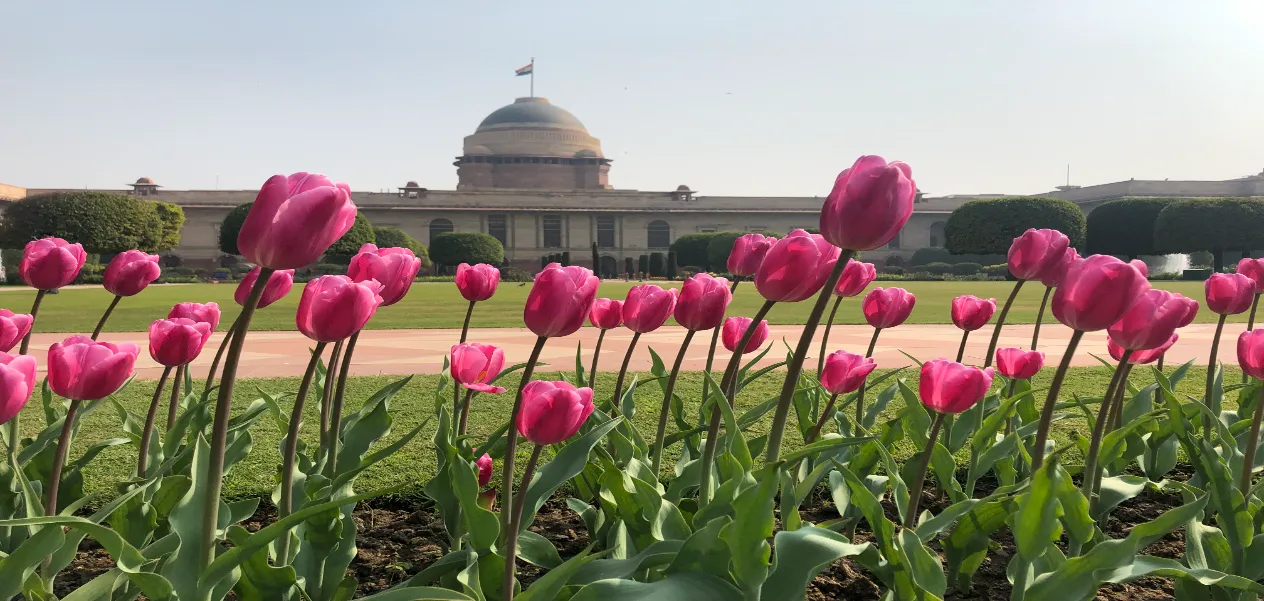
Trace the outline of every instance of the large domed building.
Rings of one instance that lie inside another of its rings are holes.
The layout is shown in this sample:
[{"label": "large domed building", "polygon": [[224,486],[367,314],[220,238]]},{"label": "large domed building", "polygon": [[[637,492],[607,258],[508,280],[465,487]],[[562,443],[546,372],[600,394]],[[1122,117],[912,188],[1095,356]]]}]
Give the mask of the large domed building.
[{"label": "large domed building", "polygon": [[566,110],[550,103],[547,98],[525,97],[490,113],[478,126],[474,133],[464,139],[462,156],[457,157],[455,164],[458,168],[458,190],[485,188],[548,189],[556,190],[579,189],[609,189],[608,178],[610,160],[603,156],[599,140],[589,134],[582,122]]}]

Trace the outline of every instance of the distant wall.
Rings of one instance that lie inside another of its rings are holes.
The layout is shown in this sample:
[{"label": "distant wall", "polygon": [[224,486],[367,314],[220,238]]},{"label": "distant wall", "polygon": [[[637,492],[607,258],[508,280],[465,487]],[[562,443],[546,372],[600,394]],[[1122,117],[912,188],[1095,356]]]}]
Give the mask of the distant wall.
[{"label": "distant wall", "polygon": [[13,200],[25,198],[27,194],[27,190],[24,188],[4,184],[0,184],[0,199],[7,200]]}]

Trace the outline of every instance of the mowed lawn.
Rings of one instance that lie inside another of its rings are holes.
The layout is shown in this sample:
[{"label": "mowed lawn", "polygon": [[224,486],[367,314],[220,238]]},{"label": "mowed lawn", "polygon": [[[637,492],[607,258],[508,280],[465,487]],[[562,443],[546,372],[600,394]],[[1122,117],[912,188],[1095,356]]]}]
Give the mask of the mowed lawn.
[{"label": "mowed lawn", "polygon": [[[153,320],[165,316],[172,305],[182,301],[218,302],[225,314],[219,329],[226,330],[239,311],[233,299],[235,284],[174,284],[151,286],[137,296],[123,299],[106,325],[106,331],[125,332],[145,331]],[[467,304],[453,283],[416,283],[407,297],[394,306],[381,309],[367,327],[371,329],[461,328]],[[1009,282],[936,282],[892,281],[872,285],[905,287],[916,295],[918,301],[908,323],[925,324],[948,324],[952,298],[966,293],[1003,302],[1014,285]],[[45,297],[35,329],[39,332],[90,332],[112,297],[101,287],[75,287]],[[491,300],[478,304],[471,327],[522,327],[522,312],[531,284],[504,282]],[[253,330],[295,330],[294,314],[303,288],[299,283],[286,298],[254,315]],[[1037,282],[1025,284],[1008,317],[1009,323],[1033,323],[1045,288]],[[811,300],[799,303],[776,305],[767,318],[773,324],[802,324],[811,310]],[[763,302],[751,282],[743,282],[738,288],[728,315],[753,315]],[[34,292],[24,287],[0,287],[0,307],[20,313],[28,313]],[[1151,284],[1199,300],[1203,299],[1203,283],[1163,281]],[[844,300],[835,323],[854,324],[863,323],[859,298]],[[613,280],[602,283],[599,296],[622,299],[635,283]],[[1214,322],[1216,315],[1204,310],[1199,313],[1197,322]],[[1245,321],[1244,315],[1230,317],[1230,322]],[[658,284],[680,286],[680,282],[654,282]]]}]

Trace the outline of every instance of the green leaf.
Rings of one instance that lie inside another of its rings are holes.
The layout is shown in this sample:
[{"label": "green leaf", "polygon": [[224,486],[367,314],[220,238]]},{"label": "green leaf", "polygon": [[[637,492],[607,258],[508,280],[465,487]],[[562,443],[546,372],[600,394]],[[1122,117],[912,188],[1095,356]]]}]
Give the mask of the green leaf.
[{"label": "green leaf", "polygon": [[554,601],[562,589],[580,568],[597,557],[589,554],[591,547],[588,547],[559,566],[551,569],[533,583],[525,590],[515,596],[516,601]]},{"label": "green leaf", "polygon": [[741,598],[741,592],[730,584],[714,576],[703,573],[688,572],[672,575],[662,580],[651,583],[644,583],[620,579],[611,579],[595,582],[584,587],[572,597],[570,601],[730,601]]},{"label": "green leaf", "polygon": [[559,487],[581,472],[587,463],[589,454],[594,446],[598,444],[604,436],[622,422],[622,417],[617,417],[604,423],[569,443],[549,462],[537,470],[536,474],[525,493],[523,514],[520,526],[524,528],[532,523],[537,512]]},{"label": "green leaf", "polygon": [[773,465],[762,469],[755,477],[757,484],[740,493],[732,505],[736,520],[728,525],[721,534],[721,538],[727,542],[732,556],[732,573],[739,586],[749,595],[760,588],[767,577],[771,554],[771,549],[766,539],[773,537],[774,521],[774,500],[779,484],[778,471]]},{"label": "green leaf", "polygon": [[1019,500],[1017,513],[1012,527],[1017,550],[1027,563],[1031,563],[1044,554],[1048,544],[1053,538],[1057,524],[1059,504],[1056,492],[1060,489],[1063,472],[1058,469],[1056,456],[1050,458],[1033,476],[1030,488]]},{"label": "green leaf", "polygon": [[536,566],[549,570],[559,567],[563,562],[557,550],[551,541],[537,533],[525,529],[519,534],[517,552],[518,557]]},{"label": "green leaf", "polygon": [[[249,555],[247,559],[242,565],[242,577],[233,589],[241,601],[270,601],[288,598],[291,591],[297,586],[295,568],[289,565],[278,567],[270,565],[266,549],[259,549]],[[249,536],[249,532],[239,526],[229,526],[225,537],[235,544],[242,542]]]},{"label": "green leaf", "polygon": [[688,538],[664,573],[669,575],[680,572],[704,572],[722,578],[730,578],[728,573],[731,556],[728,546],[720,537],[724,528],[733,521],[727,515],[709,521],[704,527],[699,529]]},{"label": "green leaf", "polygon": [[841,558],[867,554],[873,556],[872,561],[878,561],[876,548],[871,543],[853,544],[846,537],[831,531],[812,526],[806,526],[796,530],[778,532],[774,540],[775,553],[773,570],[760,589],[762,599],[791,601],[806,598],[806,589],[814,577],[831,564]]},{"label": "green leaf", "polygon": [[578,569],[570,584],[586,584],[608,579],[619,579],[626,578],[637,572],[659,566],[669,565],[674,560],[685,541],[673,540],[654,542],[634,556],[624,559],[604,559],[592,561]]},{"label": "green leaf", "polygon": [[898,534],[899,547],[902,558],[902,562],[907,568],[917,588],[931,593],[937,598],[943,597],[947,586],[946,578],[938,556],[929,550],[913,532],[907,529],[902,529]]},{"label": "green leaf", "polygon": [[801,447],[783,456],[782,461],[787,464],[793,464],[803,459],[816,456],[823,453],[861,444],[874,440],[873,437],[846,438],[840,437],[829,437]]},{"label": "green leaf", "polygon": [[389,590],[361,598],[360,601],[475,601],[470,597],[457,592],[445,589],[425,586],[419,587],[409,587]]},{"label": "green leaf", "polygon": [[[969,590],[973,574],[978,570],[985,558],[990,545],[989,535],[1001,528],[1014,510],[1015,503],[1011,498],[981,503],[976,506],[960,520],[949,536],[941,541],[947,563],[947,575],[954,583],[957,589],[964,592]],[[929,520],[921,525],[927,526]]]},{"label": "green leaf", "polygon": [[0,562],[0,598],[11,599],[18,597],[22,591],[24,582],[31,576],[42,561],[56,551],[63,545],[65,537],[60,528],[43,528],[25,541]]}]

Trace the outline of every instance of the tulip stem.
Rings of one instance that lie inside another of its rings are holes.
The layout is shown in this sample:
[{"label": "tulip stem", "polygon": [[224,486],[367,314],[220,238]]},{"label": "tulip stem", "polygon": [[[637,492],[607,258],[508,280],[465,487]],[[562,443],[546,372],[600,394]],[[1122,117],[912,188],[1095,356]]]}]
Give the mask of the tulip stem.
[{"label": "tulip stem", "polygon": [[590,369],[587,380],[587,386],[591,388],[595,388],[595,382],[599,357],[603,341],[607,330],[605,329],[599,329],[599,333],[593,353],[593,356]]},{"label": "tulip stem", "polygon": [[[1256,293],[1254,296],[1250,311],[1249,312],[1248,321],[1246,331],[1252,331],[1254,328],[1257,310],[1261,294]],[[1242,372],[1242,383],[1245,384],[1249,382],[1249,376],[1246,372]],[[1159,360],[1162,361],[1162,355]]]},{"label": "tulip stem", "polygon": [[[45,290],[37,290],[30,312],[32,319],[31,325],[21,342],[19,350],[19,354],[27,354],[29,347],[39,309],[46,292]],[[20,424],[20,412],[17,412],[8,423],[9,429],[9,450],[11,455],[16,459],[20,446],[21,433]]]},{"label": "tulip stem", "polygon": [[640,332],[634,332],[625,355],[620,371],[617,377],[613,397],[611,403],[613,410],[612,415],[617,416],[622,415],[623,409],[621,402],[621,397],[623,384],[628,367],[635,348],[641,334]]},{"label": "tulip stem", "polygon": [[[287,436],[283,452],[283,465],[279,501],[277,505],[277,520],[281,519],[291,514],[294,491],[293,483],[299,434],[302,421],[304,405],[319,361],[327,343],[319,341],[311,353],[311,357],[297,391],[289,423]],[[286,566],[289,561],[288,554],[290,542],[290,535],[287,531],[278,542],[276,557],[276,566]]]},{"label": "tulip stem", "polygon": [[[861,384],[857,392],[856,407],[856,420],[855,424],[857,428],[861,427],[863,419],[863,409],[864,399],[867,388],[867,378]],[[865,355],[866,358],[871,358],[875,350],[877,341],[882,328],[875,328]]]},{"label": "tulip stem", "polygon": [[956,358],[956,362],[960,363],[963,361],[966,348],[970,332],[969,330],[964,330],[963,333]]},{"label": "tulip stem", "polygon": [[816,441],[819,437],[824,425],[831,417],[833,408],[839,395],[835,392],[831,396],[825,407],[822,411],[818,421],[815,426],[809,439],[805,441],[805,445]]},{"label": "tulip stem", "polygon": [[911,530],[915,525],[925,481],[926,475],[937,437],[946,419],[947,414],[936,412],[926,447],[919,457],[919,467],[914,474],[913,485],[910,489],[909,503],[904,520],[904,527]]},{"label": "tulip stem", "polygon": [[[700,491],[699,509],[708,504],[711,498],[710,481],[718,440],[718,433],[722,414],[718,405],[712,408],[703,454],[701,458]],[[740,367],[741,358],[748,344],[755,334],[761,322],[777,301],[766,300],[754,317],[734,349],[733,353],[723,375],[718,392],[722,395],[727,395],[730,380],[736,378]],[[707,405],[709,398],[705,396],[702,401],[703,407]],[[727,399],[731,407],[734,399]]]},{"label": "tulip stem", "polygon": [[274,270],[261,265],[259,275],[245,303],[235,325],[236,331],[229,346],[226,356],[214,414],[212,433],[209,449],[209,461],[206,483],[207,489],[202,511],[201,548],[192,551],[200,555],[200,565],[207,566],[214,559],[218,526],[218,517],[223,483],[225,452],[227,444],[227,433],[238,365],[252,316]]},{"label": "tulip stem", "polygon": [[1239,487],[1242,494],[1249,502],[1253,471],[1260,433],[1262,420],[1264,420],[1264,385],[1257,395],[1256,405],[1249,435],[1246,444]]},{"label": "tulip stem", "polygon": [[696,332],[695,330],[687,330],[686,335],[681,345],[667,382],[664,393],[664,399],[661,407],[652,458],[652,470],[656,478],[660,476],[661,460],[664,449],[666,428],[670,412],[671,404],[679,373],[688,348]]},{"label": "tulip stem", "polygon": [[168,414],[166,425],[166,431],[171,430],[174,426],[180,402],[181,385],[188,368],[188,364],[177,366],[174,376],[174,383],[170,397]]},{"label": "tulip stem", "polygon": [[1073,332],[1061,361],[1052,381],[1041,415],[1032,452],[1032,460],[1031,469],[1032,473],[1039,469],[1043,462],[1048,435],[1059,393],[1072,359],[1080,341],[1084,335],[1084,331],[1078,329]]},{"label": "tulip stem", "polygon": [[59,437],[53,464],[50,472],[45,499],[44,507],[46,516],[58,516],[57,505],[59,486],[70,444],[75,421],[81,400],[72,399],[65,417],[61,433]]},{"label": "tulip stem", "polygon": [[[505,601],[512,601],[514,594],[516,567],[516,548],[526,496],[525,493],[518,498],[513,507],[508,535],[508,542],[505,557],[506,564],[502,592],[502,596]],[[522,478],[521,487],[524,491],[529,487],[543,449],[541,445],[535,444]]]},{"label": "tulip stem", "polygon": [[818,359],[818,367],[817,371],[818,379],[823,370],[827,352],[827,344],[834,319],[841,303],[843,299],[841,296],[836,298],[829,315],[822,337]]},{"label": "tulip stem", "polygon": [[1102,400],[1097,419],[1094,423],[1082,474],[1081,490],[1090,505],[1090,514],[1094,505],[1093,493],[1096,487],[1097,471],[1097,466],[1102,438],[1111,415],[1116,389],[1119,385],[1127,363],[1134,351],[1124,350],[1120,360],[1115,369],[1105,394]]},{"label": "tulip stem", "polygon": [[[1215,381],[1215,376],[1217,369],[1217,362],[1218,350],[1224,325],[1226,321],[1227,315],[1221,314],[1219,318],[1212,342],[1206,376],[1204,401],[1213,412],[1218,412],[1220,408],[1218,403],[1213,407],[1211,398]],[[1202,419],[1204,432],[1204,436],[1210,438],[1212,425],[1210,416],[1204,414]]]},{"label": "tulip stem", "polygon": [[[704,374],[709,374],[712,370],[716,346],[721,334],[723,326],[723,319],[721,323],[714,328],[712,338],[710,344],[706,361]],[[709,395],[710,381],[704,377],[702,392],[702,403],[705,407],[705,402]],[[730,296],[734,294],[741,280],[741,276],[734,276],[734,280],[730,287]],[[701,408],[700,406],[699,421],[702,419]]]},{"label": "tulip stem", "polygon": [[165,366],[157,384],[147,415],[145,424],[140,439],[136,473],[136,477],[143,480],[147,469],[149,448],[160,402],[165,384],[172,370],[172,366]]},{"label": "tulip stem", "polygon": [[1121,427],[1120,421],[1122,414],[1122,407],[1124,395],[1127,390],[1128,380],[1134,365],[1128,362],[1122,368],[1120,378],[1114,392],[1113,400],[1111,410],[1107,424],[1107,428],[1106,433],[1108,434],[1112,431]]},{"label": "tulip stem", "polygon": [[329,429],[327,433],[327,461],[325,465],[325,474],[331,481],[336,474],[336,467],[339,451],[341,422],[345,391],[352,358],[360,331],[356,331],[347,339],[341,360],[341,365],[337,377],[337,386],[330,404],[329,417]]},{"label": "tulip stem", "polygon": [[1000,334],[1007,317],[1009,310],[1026,280],[1018,279],[1009,296],[1005,302],[997,319],[985,358],[984,369],[992,365]]},{"label": "tulip stem", "polygon": [[214,382],[216,373],[226,349],[230,346],[241,321],[240,314],[237,319],[229,327],[214,357],[204,385],[204,395],[209,391]]},{"label": "tulip stem", "polygon": [[[503,601],[512,601],[516,555],[517,533],[512,534],[514,498],[513,491],[514,474],[518,437],[517,419],[521,411],[524,389],[529,382],[544,346],[548,338],[544,336],[538,336],[522,374],[510,417],[509,427],[506,433],[506,451],[502,461],[501,523],[501,547],[507,549],[506,560],[505,586],[502,592]],[[535,450],[538,454],[539,448],[538,444]]]},{"label": "tulip stem", "polygon": [[1047,286],[1044,292],[1033,330],[1033,334],[1031,346],[1031,350],[1035,351],[1037,348],[1043,317],[1048,301],[1054,288]]},{"label": "tulip stem", "polygon": [[806,322],[797,347],[787,369],[786,376],[768,437],[765,459],[766,464],[774,464],[778,461],[787,418],[798,383],[799,376],[817,326],[821,319],[826,305],[846,266],[856,253],[845,248],[828,277]]},{"label": "tulip stem", "polygon": [[92,341],[97,340],[111,314],[122,298],[122,296],[116,294],[105,310],[98,322],[91,336]]},{"label": "tulip stem", "polygon": [[464,402],[461,407],[460,414],[459,424],[457,432],[458,437],[466,434],[467,424],[467,420],[471,402],[474,391],[471,389],[467,389],[466,392]]},{"label": "tulip stem", "polygon": [[322,458],[328,447],[328,425],[330,404],[332,400],[336,380],[337,368],[345,340],[340,340],[335,343],[330,356],[325,375],[325,379],[322,386],[322,396],[320,416],[320,441]]},{"label": "tulip stem", "polygon": [[[477,301],[469,301],[459,340],[459,344],[464,344],[467,339],[468,331],[471,318],[476,302]],[[454,380],[453,383],[453,405],[454,409],[453,416],[455,419],[457,406],[460,402],[461,394],[461,388]]]}]

